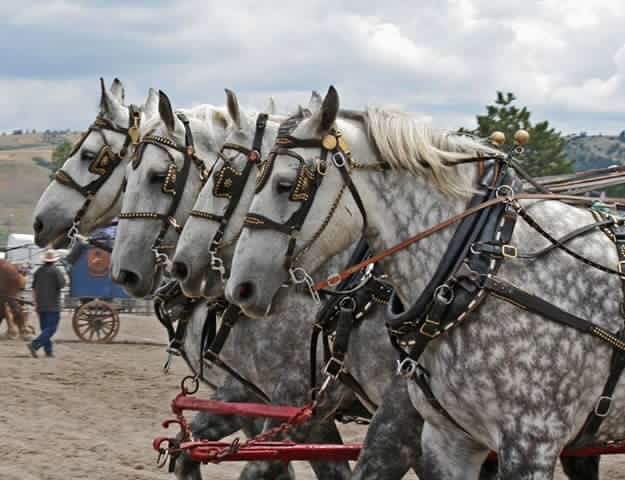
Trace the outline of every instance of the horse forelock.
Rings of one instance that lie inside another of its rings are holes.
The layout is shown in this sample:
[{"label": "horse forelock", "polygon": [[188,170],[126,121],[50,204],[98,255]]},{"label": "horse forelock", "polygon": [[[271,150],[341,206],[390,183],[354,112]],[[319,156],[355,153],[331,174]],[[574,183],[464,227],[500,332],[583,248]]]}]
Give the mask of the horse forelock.
[{"label": "horse forelock", "polygon": [[440,190],[444,193],[459,197],[470,196],[474,191],[467,175],[462,175],[458,166],[451,165],[456,161],[480,154],[499,154],[499,152],[478,139],[452,131],[433,129],[427,125],[419,122],[406,112],[386,110],[378,107],[368,107],[364,116],[364,121],[367,134],[379,153],[383,161],[387,163],[394,169],[401,169],[432,182]]}]

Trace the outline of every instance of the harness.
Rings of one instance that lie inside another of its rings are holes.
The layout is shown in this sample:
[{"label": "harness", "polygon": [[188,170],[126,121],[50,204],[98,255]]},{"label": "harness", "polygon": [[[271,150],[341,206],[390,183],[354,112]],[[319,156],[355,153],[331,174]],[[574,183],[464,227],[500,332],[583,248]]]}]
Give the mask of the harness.
[{"label": "harness", "polygon": [[[220,273],[222,281],[226,281],[226,271],[223,261],[219,255],[219,248],[224,246],[222,242],[226,228],[231,217],[239,203],[245,186],[252,171],[253,166],[257,166],[261,158],[262,144],[268,118],[268,114],[260,113],[256,121],[256,128],[251,148],[225,142],[217,156],[223,160],[223,166],[215,174],[213,193],[215,197],[228,199],[228,203],[223,215],[217,215],[210,212],[195,209],[190,212],[190,216],[218,222],[219,226],[209,245],[208,252],[211,259],[211,268]],[[229,150],[245,155],[248,161],[240,172],[226,155]]]},{"label": "harness", "polygon": [[[278,155],[290,156],[300,162],[299,176],[288,198],[302,203],[286,222],[280,223],[258,214],[248,214],[245,228],[270,229],[290,236],[284,264],[295,283],[305,282],[314,296],[329,286],[335,286],[356,272],[414,243],[454,224],[459,224],[432,279],[412,306],[406,311],[395,298],[391,300],[391,310],[394,315],[388,326],[391,342],[399,351],[398,373],[414,379],[434,408],[465,432],[437,400],[429,385],[429,373],[417,363],[429,342],[460,323],[490,294],[556,322],[598,338],[613,348],[613,357],[608,380],[594,409],[575,442],[593,437],[612,408],[614,389],[625,367],[625,326],[616,335],[591,322],[573,315],[497,277],[498,270],[505,259],[519,257],[518,249],[510,243],[517,218],[521,216],[535,231],[549,241],[552,247],[533,254],[525,254],[520,257],[534,258],[557,248],[592,267],[621,277],[625,293],[625,220],[613,217],[597,222],[593,229],[618,227],[612,231],[619,257],[618,269],[609,268],[578,254],[566,246],[569,241],[590,231],[586,226],[558,240],[545,231],[518,202],[522,199],[546,199],[566,201],[580,205],[591,205],[595,202],[588,198],[554,194],[535,182],[530,182],[541,194],[514,194],[517,180],[510,172],[515,169],[524,179],[530,178],[510,155],[482,155],[454,162],[458,164],[479,162],[485,172],[480,181],[481,191],[472,198],[467,210],[343,271],[315,284],[306,273],[302,282],[298,282],[293,267],[294,260],[310,247],[327,225],[346,186],[351,192],[363,216],[363,233],[366,228],[366,214],[360,197],[350,177],[346,164],[358,165],[353,161],[340,132],[333,128],[323,139],[296,139],[289,133],[278,136],[276,146],[263,166],[256,192],[264,187]],[[301,230],[326,170],[328,153],[332,153],[332,158],[345,182],[325,221],[309,242],[295,255],[296,233]],[[289,149],[294,148],[320,148],[321,152],[316,169],[307,166],[304,158]],[[333,371],[340,371],[343,367],[340,360],[327,363]],[[379,170],[387,168],[381,164],[368,167]],[[520,145],[514,148],[514,153],[524,153]]]},{"label": "harness", "polygon": [[[89,172],[99,176],[86,185],[81,185],[67,172],[61,168],[55,172],[54,179],[59,183],[80,193],[85,199],[82,205],[74,217],[68,236],[72,240],[79,232],[80,221],[87,211],[93,199],[99,190],[111,176],[116,168],[123,160],[131,145],[135,146],[139,143],[140,130],[139,132],[141,114],[139,108],[134,105],[129,105],[129,128],[119,127],[109,120],[98,116],[82,137],[75,145],[69,154],[68,158],[76,154],[91,133],[96,132],[101,136],[103,144],[88,167]],[[111,131],[125,135],[124,144],[119,153],[114,152],[104,134],[105,129]]]},{"label": "harness", "polygon": [[[122,212],[119,216],[119,220],[148,219],[155,219],[161,221],[161,227],[158,234],[151,247],[156,259],[157,266],[166,261],[167,257],[160,252],[164,238],[171,226],[178,235],[182,232],[182,226],[175,220],[176,213],[184,192],[184,188],[190,174],[191,164],[195,164],[203,184],[210,175],[211,171],[207,169],[203,161],[196,156],[193,138],[188,119],[183,113],[179,112],[177,116],[184,126],[185,132],[185,146],[180,146],[170,138],[148,134],[139,143],[131,166],[135,171],[141,162],[144,150],[147,145],[154,145],[165,152],[169,160],[169,164],[167,172],[163,179],[161,189],[164,194],[172,196],[172,200],[166,213],[134,211],[128,212]],[[175,160],[170,150],[174,150],[183,154],[183,167],[178,171]]]},{"label": "harness", "polygon": [[[348,350],[351,332],[361,324],[369,313],[380,305],[387,305],[394,290],[376,266],[370,268],[354,275],[336,286],[340,293],[329,298],[319,311],[312,331],[310,347],[310,380],[313,399],[318,387],[316,378],[317,356],[317,348],[320,336],[323,342],[324,362],[323,374],[338,380],[351,390],[365,408],[370,417],[378,407],[370,398],[365,390],[351,373],[344,366]],[[367,241],[361,238],[353,253],[349,265],[353,264],[370,254]]]}]

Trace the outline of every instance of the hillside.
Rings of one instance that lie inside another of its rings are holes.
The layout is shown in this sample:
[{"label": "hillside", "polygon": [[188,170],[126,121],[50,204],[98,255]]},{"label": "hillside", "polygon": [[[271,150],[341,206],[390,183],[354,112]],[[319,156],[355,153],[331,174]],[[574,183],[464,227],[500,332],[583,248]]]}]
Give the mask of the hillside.
[{"label": "hillside", "polygon": [[[49,170],[32,161],[37,157],[49,161],[55,147],[66,139],[72,142],[77,141],[78,133],[56,132],[43,132],[18,135],[0,135],[0,245],[4,244],[8,232],[31,233],[32,212],[40,195],[49,182]],[[566,149],[567,156],[575,161],[575,170],[582,170],[605,167],[616,164],[625,164],[625,133],[618,136],[590,135],[580,134],[567,137]]]},{"label": "hillside", "polygon": [[578,135],[574,135],[567,137],[567,141],[565,149],[567,157],[575,161],[575,167],[576,171],[606,167],[617,164],[625,164],[625,132],[618,136],[611,136],[597,135],[589,136],[584,134]]},{"label": "hillside", "polygon": [[33,158],[38,157],[50,161],[54,148],[66,138],[72,141],[76,140],[78,134],[43,133],[18,135],[0,135],[0,245],[4,244],[8,232],[31,233],[32,229],[32,213],[39,197],[49,182],[50,171],[34,163]]}]

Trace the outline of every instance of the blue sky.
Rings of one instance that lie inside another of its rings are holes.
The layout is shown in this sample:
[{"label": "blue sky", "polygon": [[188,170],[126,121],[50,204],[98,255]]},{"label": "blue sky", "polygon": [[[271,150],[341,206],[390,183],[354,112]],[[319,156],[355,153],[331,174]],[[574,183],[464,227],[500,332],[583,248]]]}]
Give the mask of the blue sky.
[{"label": "blue sky", "polygon": [[620,0],[519,1],[515,0],[328,1],[324,0],[259,2],[232,0],[216,2],[204,0],[168,1],[6,1],[0,2],[0,131],[15,128],[85,128],[97,111],[99,77],[123,80],[129,102],[142,103],[148,87],[160,88],[168,94],[176,106],[185,107],[203,103],[224,104],[223,87],[234,89],[245,106],[262,108],[268,96],[274,96],[280,109],[307,102],[311,88],[324,92],[329,84],[337,86],[344,107],[361,108],[367,104],[386,105],[405,109],[441,128],[473,127],[475,118],[494,97],[496,90],[513,91],[522,103],[529,107],[537,121],[547,119],[564,132],[618,133],[625,128],[625,3]]}]

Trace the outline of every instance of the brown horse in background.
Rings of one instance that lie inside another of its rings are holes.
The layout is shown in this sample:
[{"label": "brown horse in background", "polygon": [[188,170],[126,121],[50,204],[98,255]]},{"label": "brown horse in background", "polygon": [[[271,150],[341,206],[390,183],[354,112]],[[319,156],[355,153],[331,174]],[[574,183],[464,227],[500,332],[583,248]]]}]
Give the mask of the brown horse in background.
[{"label": "brown horse in background", "polygon": [[34,330],[28,321],[28,314],[25,310],[22,302],[19,301],[21,291],[26,287],[26,271],[22,270],[17,266],[6,260],[0,259],[0,324],[4,318],[7,321],[8,333],[9,338],[15,338],[19,335],[25,339],[34,334]]}]

